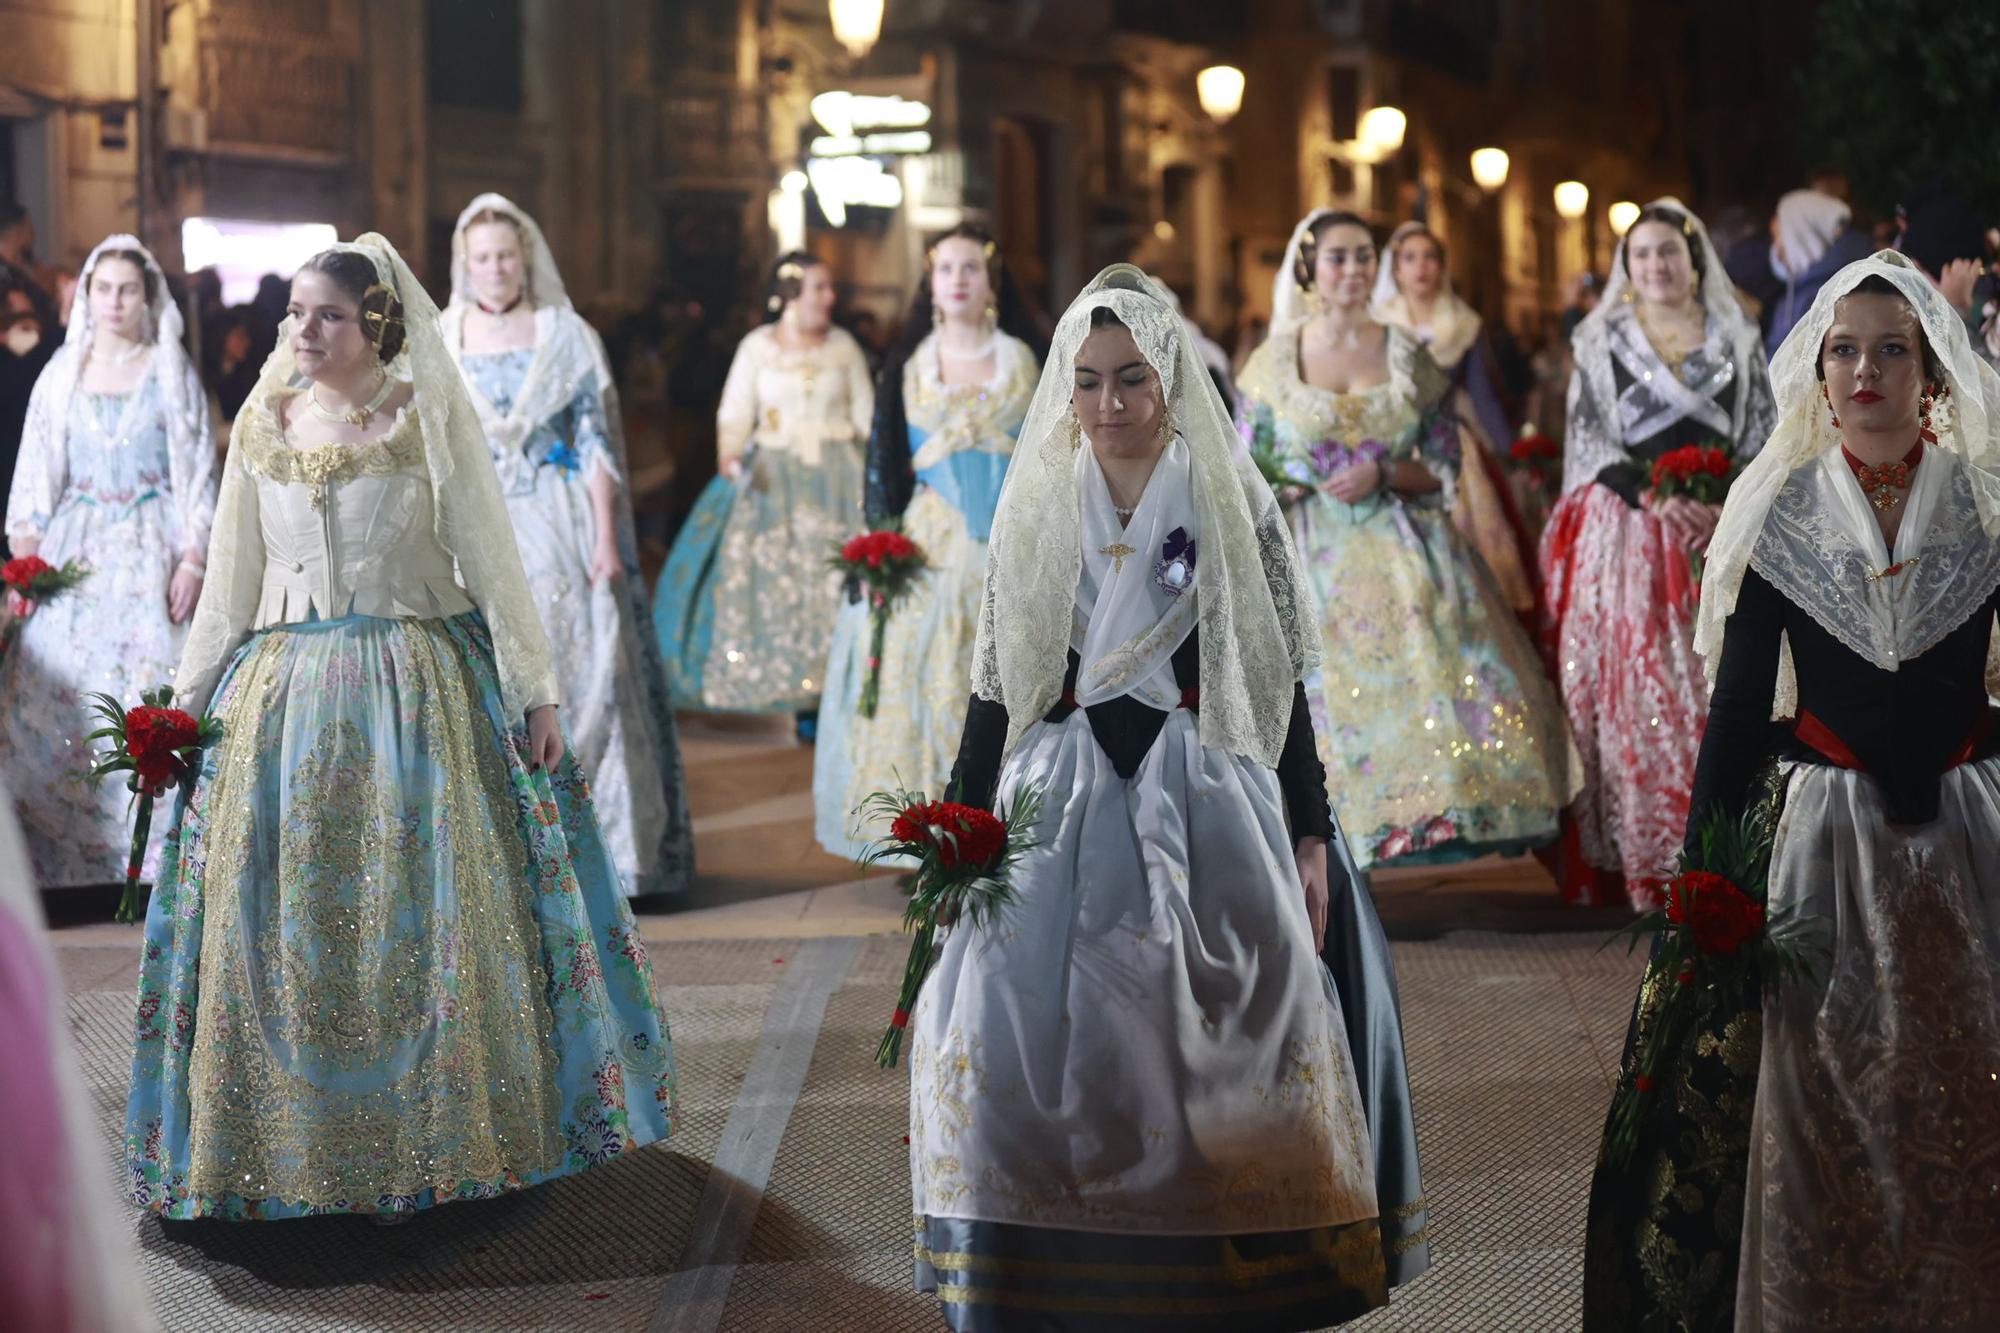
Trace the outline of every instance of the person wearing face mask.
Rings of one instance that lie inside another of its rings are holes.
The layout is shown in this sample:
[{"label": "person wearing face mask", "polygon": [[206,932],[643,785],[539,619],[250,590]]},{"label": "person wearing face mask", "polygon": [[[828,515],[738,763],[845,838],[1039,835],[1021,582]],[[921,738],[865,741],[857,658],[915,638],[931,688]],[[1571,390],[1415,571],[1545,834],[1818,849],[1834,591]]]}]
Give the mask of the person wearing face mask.
[{"label": "person wearing face mask", "polygon": [[956,726],[965,709],[976,619],[993,514],[1039,368],[1034,329],[989,233],[969,223],[949,231],[933,245],[900,339],[880,378],[867,454],[865,517],[868,528],[899,527],[924,553],[928,567],[890,613],[880,658],[879,702],[873,718],[856,713],[871,637],[871,607],[859,596],[841,610],[827,667],[814,764],[816,838],[832,854],[856,858],[881,830],[858,825],[853,812],[870,793],[899,788],[938,795],[951,771]]},{"label": "person wearing face mask", "polygon": [[559,686],[485,438],[428,296],[388,241],[371,233],[317,254],[297,273],[277,346],[236,423],[218,507],[211,570],[176,677],[178,707],[219,718],[222,736],[175,798],[160,881],[147,913],[126,1131],[127,1185],[136,1204],[171,1219],[263,1220],[357,1212],[388,1223],[440,1203],[490,1197],[595,1166],[671,1134],[676,1114],[674,1067],[646,953],[558,718]]},{"label": "person wearing face mask", "polygon": [[532,218],[499,194],[483,194],[466,206],[454,232],[452,298],[440,315],[447,347],[458,365],[491,449],[528,580],[550,639],[564,698],[566,739],[588,778],[599,822],[628,895],[680,892],[692,876],[693,846],[679,746],[657,641],[650,631],[637,554],[617,393],[602,342],[571,305],[550,249]]},{"label": "person wearing face mask", "polygon": [[1755,324],[1746,316],[1700,222],[1674,199],[1648,204],[1619,244],[1605,298],[1577,329],[1568,398],[1562,489],[1540,545],[1548,607],[1545,637],[1585,766],[1586,781],[1562,855],[1552,866],[1565,899],[1583,903],[1609,902],[1622,889],[1638,911],[1657,906],[1661,883],[1673,872],[1707,701],[1691,639],[1698,588],[1693,557],[1706,546],[1720,508],[1687,498],[1650,499],[1652,463],[1689,444],[1721,447],[1739,464],[1756,455],[1775,420],[1771,391]]},{"label": "person wearing face mask", "polygon": [[[203,583],[216,491],[216,452],[208,399],[181,341],[182,320],[157,263],[135,238],[121,234],[102,241],[86,262],[65,338],[34,385],[8,501],[6,529],[15,556],[37,555],[57,568],[74,559],[91,571],[82,583],[38,607],[21,606],[28,618],[0,665],[0,760],[15,786],[15,802],[42,887],[51,888],[122,881],[130,856],[130,795],[113,783],[93,786],[88,695],[101,692],[134,704],[143,690],[174,682],[174,671]],[[156,872],[162,832],[157,827],[141,866],[146,879]]]},{"label": "person wearing face mask", "polygon": [[[1712,542],[1695,637],[1714,689],[1684,834],[1691,853],[1711,815],[1734,819],[1776,802],[1775,839],[1766,884],[1769,914],[1801,920],[1819,939],[1813,971],[1714,1011],[1657,1080],[1677,1092],[1645,1118],[1638,1151],[1624,1170],[1601,1166],[1592,1192],[1586,1308],[1589,1328],[1930,1329],[1987,1327],[2000,1300],[2000,1126],[1993,1113],[2000,1040],[2000,719],[1994,648],[2000,598],[2000,377],[1972,350],[1959,314],[1910,259],[1885,251],[1834,273],[1772,362],[1779,416],[1768,443],[1733,488]],[[1648,1025],[1666,979],[1649,974],[1633,1021]],[[1629,1056],[1618,1086],[1629,1091],[1638,1073]]]},{"label": "person wearing face mask", "polygon": [[1276,282],[1272,335],[1247,364],[1239,382],[1247,433],[1273,450],[1297,479],[1289,518],[1320,608],[1325,662],[1311,693],[1332,802],[1352,831],[1359,864],[1432,863],[1536,847],[1555,836],[1559,812],[1572,796],[1572,748],[1562,714],[1530,640],[1489,570],[1447,517],[1458,489],[1462,437],[1448,400],[1450,382],[1414,336],[1369,314],[1378,257],[1370,228],[1350,214],[1319,210],[1299,223]]},{"label": "person wearing face mask", "polygon": [[1415,337],[1452,381],[1454,411],[1469,428],[1461,438],[1464,450],[1454,521],[1488,566],[1514,610],[1532,626],[1537,600],[1534,548],[1495,456],[1515,439],[1494,382],[1493,358],[1480,315],[1452,290],[1443,242],[1420,221],[1403,222],[1391,235],[1372,295],[1371,314],[1379,323],[1400,327]]},{"label": "person wearing face mask", "polygon": [[858,341],[831,321],[837,292],[825,262],[803,251],[780,256],[771,275],[765,324],[747,334],[736,351],[717,411],[719,474],[702,495],[674,543],[655,594],[654,618],[675,698],[682,707],[723,711],[797,713],[801,739],[811,739],[836,617],[843,598],[841,577],[828,566],[837,546],[855,533],[862,519],[863,460],[874,397],[866,362]]},{"label": "person wearing face mask", "polygon": [[954,793],[961,802],[1005,812],[1025,788],[1042,792],[1036,842],[1009,874],[1016,898],[992,924],[952,926],[911,1018],[911,1162],[919,1290],[935,1290],[953,1330],[1095,1329],[1110,1311],[1129,1327],[1269,1331],[1323,1328],[1387,1303],[1387,1289],[1429,1263],[1413,1134],[1394,1116],[1377,1133],[1375,1069],[1350,1042],[1352,1016],[1314,955],[1331,913],[1375,921],[1328,806],[1302,682],[1319,654],[1308,593],[1270,487],[1235,459],[1231,419],[1163,290],[1137,269],[1121,263],[1093,280],[1061,319],[995,517]]}]

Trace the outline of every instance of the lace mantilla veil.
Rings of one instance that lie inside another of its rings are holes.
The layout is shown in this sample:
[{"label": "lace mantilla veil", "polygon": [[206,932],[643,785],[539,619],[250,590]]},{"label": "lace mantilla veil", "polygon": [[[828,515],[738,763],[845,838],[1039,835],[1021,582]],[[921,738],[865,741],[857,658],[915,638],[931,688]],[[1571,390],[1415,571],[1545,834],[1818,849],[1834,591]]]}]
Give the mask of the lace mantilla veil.
[{"label": "lace mantilla veil", "polygon": [[[482,427],[442,337],[438,309],[395,248],[379,234],[369,233],[330,249],[365,256],[379,281],[394,291],[403,307],[405,343],[384,371],[414,388],[411,408],[418,416],[433,498],[435,536],[457,563],[461,581],[488,623],[508,711],[518,717],[532,706],[558,702],[551,669],[549,644],[529,590]],[[233,489],[256,484],[231,451],[210,562],[211,575],[193,621],[178,678],[188,689],[188,706],[203,708],[225,661],[246,634],[257,602],[258,587],[232,587],[241,564],[233,558],[236,543],[262,541],[261,531],[237,531]],[[280,326],[277,343],[237,421],[253,429],[277,432],[282,399],[305,386],[290,346],[294,321],[288,317]]]},{"label": "lace mantilla veil", "polygon": [[[1571,339],[1575,368],[1567,409],[1571,427],[1566,433],[1562,491],[1566,494],[1594,481],[1605,467],[1625,460],[1624,442],[1615,435],[1615,415],[1600,421],[1601,412],[1614,410],[1620,396],[1612,368],[1611,339],[1614,319],[1623,319],[1634,290],[1625,266],[1630,229],[1616,247],[1607,284],[1595,308],[1580,321]],[[1735,289],[1702,221],[1675,197],[1664,196],[1648,203],[1647,208],[1668,208],[1687,218],[1701,269],[1700,296],[1713,337],[1718,332],[1724,353],[1733,360],[1737,377],[1735,414],[1740,427],[1749,408],[1750,389],[1744,380],[1749,367],[1763,358],[1761,334],[1736,298]],[[1578,398],[1585,392],[1603,411],[1580,411]]]},{"label": "lace mantilla veil", "polygon": [[[1885,278],[1911,305],[1951,392],[1932,413],[1939,446],[1957,455],[1964,464],[1980,526],[1989,538],[2000,538],[2000,392],[2000,375],[1972,350],[1963,321],[1923,273],[1900,253],[1884,251],[1846,266],[1823,285],[1807,315],[1790,331],[1771,363],[1771,375],[1779,413],[1778,425],[1761,451],[1734,483],[1708,549],[1695,630],[1695,647],[1703,656],[1711,687],[1719,666],[1726,622],[1736,605],[1742,581],[1778,496],[1793,473],[1838,448],[1841,440],[1821,396],[1816,367],[1839,301],[1868,277]],[[1788,716],[1797,694],[1788,647],[1779,676],[1777,713]],[[1988,681],[1995,681],[1995,657],[1989,656]],[[1944,633],[1963,621],[1959,620],[1941,626]],[[1906,645],[1911,656],[1922,647]]]},{"label": "lace mantilla veil", "polygon": [[1064,313],[1021,433],[995,518],[974,656],[973,689],[1009,710],[1008,752],[1060,697],[1073,630],[1075,598],[1082,567],[1080,498],[1073,447],[1070,426],[1074,365],[1096,309],[1109,309],[1126,326],[1161,383],[1173,428],[1190,450],[1201,554],[1198,571],[1201,695],[1198,730],[1202,743],[1274,768],[1288,732],[1295,684],[1319,663],[1318,616],[1281,513],[1269,488],[1253,469],[1232,459],[1238,438],[1224,406],[1164,292],[1138,268],[1120,263],[1100,272]]},{"label": "lace mantilla veil", "polygon": [[[1441,274],[1440,287],[1434,303],[1429,336],[1422,344],[1442,368],[1455,368],[1479,336],[1483,322],[1479,313],[1455,293],[1447,266]],[[1378,270],[1370,301],[1370,314],[1378,323],[1400,327],[1418,337],[1418,331],[1407,297],[1403,294],[1395,274],[1397,249],[1410,236],[1432,234],[1424,222],[1408,221],[1395,228],[1378,261]],[[1295,268],[1296,254],[1288,253],[1288,272]]]},{"label": "lace mantilla veil", "polygon": [[206,548],[215,498],[213,429],[206,393],[184,345],[184,321],[158,262],[134,235],[114,233],[95,246],[80,271],[72,301],[65,338],[34,385],[24,426],[7,523],[9,537],[41,536],[40,526],[27,515],[51,516],[62,494],[71,401],[81,377],[94,332],[87,296],[90,279],[101,257],[114,250],[139,254],[151,281],[147,333],[153,344],[147,375],[158,384],[169,440],[169,480],[175,526],[172,537],[177,550]]},{"label": "lace mantilla veil", "polygon": [[475,197],[459,215],[453,236],[450,298],[440,317],[445,345],[455,364],[461,360],[464,318],[476,303],[469,275],[466,234],[474,219],[487,212],[512,220],[521,237],[526,276],[526,297],[534,307],[536,330],[533,360],[509,410],[502,414],[468,383],[468,393],[485,429],[500,450],[503,467],[514,465],[524,441],[547,419],[567,406],[581,387],[594,382],[602,400],[605,428],[620,477],[628,475],[626,443],[616,390],[607,353],[595,330],[574,309],[543,231],[528,213],[500,194],[488,192]]}]

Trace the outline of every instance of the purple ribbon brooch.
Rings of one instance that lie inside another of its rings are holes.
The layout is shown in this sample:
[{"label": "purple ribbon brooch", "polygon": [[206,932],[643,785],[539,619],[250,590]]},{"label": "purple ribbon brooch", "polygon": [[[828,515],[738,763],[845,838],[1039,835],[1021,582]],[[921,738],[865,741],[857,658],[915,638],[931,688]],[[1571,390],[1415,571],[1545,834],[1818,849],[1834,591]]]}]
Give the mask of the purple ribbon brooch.
[{"label": "purple ribbon brooch", "polygon": [[1162,546],[1154,571],[1154,581],[1168,595],[1178,597],[1192,585],[1196,562],[1197,541],[1189,536],[1185,528],[1176,526],[1168,535]]}]

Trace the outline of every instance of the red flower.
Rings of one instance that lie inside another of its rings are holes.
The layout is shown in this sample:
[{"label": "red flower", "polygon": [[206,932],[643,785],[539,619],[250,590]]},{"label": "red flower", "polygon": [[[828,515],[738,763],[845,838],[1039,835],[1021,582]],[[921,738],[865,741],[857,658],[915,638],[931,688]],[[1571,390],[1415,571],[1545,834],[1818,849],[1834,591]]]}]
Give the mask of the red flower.
[{"label": "red flower", "polygon": [[871,568],[880,568],[885,562],[907,560],[916,556],[917,548],[908,538],[899,532],[885,530],[867,532],[851,538],[841,546],[841,560],[849,564],[864,564]]},{"label": "red flower", "polygon": [[45,575],[55,572],[54,567],[38,556],[26,556],[12,559],[0,566],[0,580],[15,591],[24,595],[30,593],[34,580]]},{"label": "red flower", "polygon": [[1670,922],[1690,928],[1697,948],[1703,953],[1732,954],[1762,935],[1765,925],[1764,908],[1729,880],[1713,872],[1690,870],[1672,879],[1667,886],[1666,914]]},{"label": "red flower", "polygon": [[1509,456],[1515,462],[1528,463],[1540,460],[1552,460],[1558,456],[1558,449],[1554,442],[1546,436],[1532,434],[1517,438],[1509,446]]},{"label": "red flower", "polygon": [[156,796],[182,775],[184,765],[176,751],[198,743],[200,733],[197,721],[181,709],[141,706],[128,710],[125,716],[125,747],[146,790]]},{"label": "red flower", "polygon": [[1639,1075],[1635,1077],[1634,1084],[1637,1091],[1641,1093],[1650,1093],[1654,1086],[1654,1080],[1648,1075]]},{"label": "red flower", "polygon": [[990,869],[1004,850],[1007,833],[1005,824],[990,812],[954,802],[927,802],[909,806],[891,824],[890,837],[897,842],[936,849],[939,865],[948,870],[960,867]]}]

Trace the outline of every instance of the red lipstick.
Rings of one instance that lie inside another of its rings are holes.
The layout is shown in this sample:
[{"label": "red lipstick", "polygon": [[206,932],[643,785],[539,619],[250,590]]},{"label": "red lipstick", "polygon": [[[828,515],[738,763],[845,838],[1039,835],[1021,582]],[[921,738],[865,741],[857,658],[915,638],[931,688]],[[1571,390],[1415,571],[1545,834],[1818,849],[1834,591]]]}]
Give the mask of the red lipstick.
[{"label": "red lipstick", "polygon": [[1882,401],[1883,395],[1872,390],[1862,389],[1851,395],[1851,401],[1862,404],[1870,404]]}]

